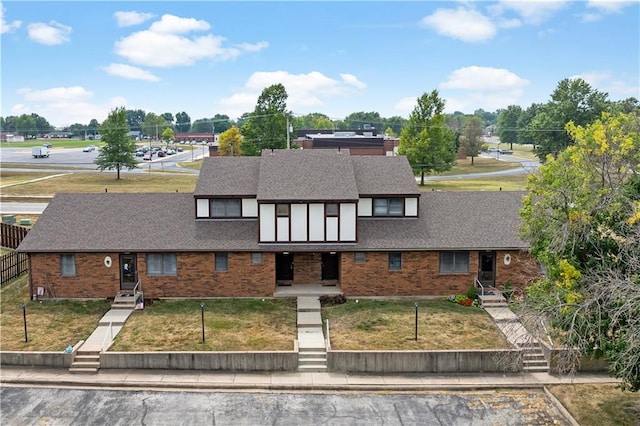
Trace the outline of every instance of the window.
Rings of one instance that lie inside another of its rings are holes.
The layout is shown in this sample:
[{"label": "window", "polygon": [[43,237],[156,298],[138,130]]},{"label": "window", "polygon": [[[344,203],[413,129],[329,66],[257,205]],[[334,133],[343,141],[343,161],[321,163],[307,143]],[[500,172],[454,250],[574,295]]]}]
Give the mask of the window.
[{"label": "window", "polygon": [[261,265],[262,263],[262,253],[252,253],[251,260],[253,265]]},{"label": "window", "polygon": [[61,276],[76,276],[75,255],[71,254],[65,254],[61,256]]},{"label": "window", "polygon": [[228,254],[226,253],[216,253],[215,256],[215,271],[228,271]]},{"label": "window", "polygon": [[373,200],[373,216],[403,216],[403,198],[380,198]]},{"label": "window", "polygon": [[325,215],[328,217],[334,217],[338,216],[338,204],[332,203],[325,205]]},{"label": "window", "polygon": [[389,253],[388,257],[390,258],[388,260],[389,264],[389,270],[400,270],[401,268],[401,253]]},{"label": "window", "polygon": [[241,199],[212,199],[211,202],[211,216],[220,218],[223,217],[241,217]]},{"label": "window", "polygon": [[469,273],[469,252],[440,252],[440,273]]},{"label": "window", "polygon": [[366,256],[365,252],[355,252],[354,255],[354,262],[357,263],[365,263],[366,261]]},{"label": "window", "polygon": [[177,275],[177,267],[176,254],[172,253],[155,253],[147,255],[147,275]]},{"label": "window", "polygon": [[287,204],[277,204],[276,207],[276,212],[278,217],[288,217],[289,215],[289,205]]}]

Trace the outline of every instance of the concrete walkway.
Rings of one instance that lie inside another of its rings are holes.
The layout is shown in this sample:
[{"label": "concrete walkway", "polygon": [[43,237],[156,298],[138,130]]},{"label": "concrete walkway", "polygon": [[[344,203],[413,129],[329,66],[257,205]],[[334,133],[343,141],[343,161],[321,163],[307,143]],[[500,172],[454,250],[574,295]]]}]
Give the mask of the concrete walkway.
[{"label": "concrete walkway", "polygon": [[443,375],[421,374],[386,375],[372,375],[323,372],[264,372],[246,373],[182,370],[120,370],[102,369],[96,374],[73,374],[64,369],[12,367],[3,367],[0,371],[0,382],[4,385],[23,385],[61,387],[86,387],[142,389],[229,390],[353,390],[368,391],[383,390],[410,391],[433,390],[459,390],[513,388],[540,388],[547,385],[587,383],[619,383],[619,381],[603,374],[578,374],[573,377],[539,373],[495,374],[461,374]]},{"label": "concrete walkway", "polygon": [[507,307],[488,307],[484,309],[492,318],[497,326],[505,336],[510,344],[515,347],[520,347],[536,340],[534,338],[526,329],[519,320],[515,313],[514,313]]},{"label": "concrete walkway", "polygon": [[80,346],[80,351],[101,351],[104,344],[112,342],[116,335],[120,332],[129,316],[133,313],[133,309],[110,309],[99,321],[98,326],[85,342]]}]

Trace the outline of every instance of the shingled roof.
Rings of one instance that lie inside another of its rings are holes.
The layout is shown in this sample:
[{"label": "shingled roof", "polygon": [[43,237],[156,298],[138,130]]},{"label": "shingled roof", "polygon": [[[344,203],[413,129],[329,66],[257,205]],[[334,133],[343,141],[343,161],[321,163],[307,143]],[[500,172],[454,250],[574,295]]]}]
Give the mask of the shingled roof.
[{"label": "shingled roof", "polygon": [[22,252],[51,252],[64,253],[97,252],[143,252],[166,251],[177,252],[198,251],[269,251],[284,249],[290,251],[331,250],[335,251],[438,250],[464,250],[525,249],[529,246],[518,237],[519,217],[518,213],[522,205],[523,192],[425,192],[420,198],[420,218],[388,219],[358,218],[358,243],[342,244],[258,244],[258,220],[216,221],[195,221],[193,194],[172,193],[134,194],[101,193],[97,194],[57,194],[18,248]]},{"label": "shingled roof", "polygon": [[260,157],[232,157],[218,156],[204,159],[194,193],[196,197],[204,196],[223,197],[237,196],[238,197],[246,197],[255,196],[257,192],[260,160]]}]

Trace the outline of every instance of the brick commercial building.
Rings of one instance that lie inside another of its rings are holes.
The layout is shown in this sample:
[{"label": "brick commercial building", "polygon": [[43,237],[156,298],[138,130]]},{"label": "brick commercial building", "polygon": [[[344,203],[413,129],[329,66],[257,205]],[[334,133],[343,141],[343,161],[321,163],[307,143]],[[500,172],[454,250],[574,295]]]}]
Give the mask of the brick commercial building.
[{"label": "brick commercial building", "polygon": [[526,285],[539,271],[537,263],[527,252],[527,245],[518,236],[522,192],[420,192],[406,157],[352,156],[347,150],[265,150],[260,157],[218,157],[206,158],[194,193],[113,193],[57,194],[17,250],[28,254],[31,294],[60,298],[111,298],[140,284],[146,297],[270,297],[284,286],[324,285],[349,296],[437,296],[464,293],[478,280],[483,286]]}]

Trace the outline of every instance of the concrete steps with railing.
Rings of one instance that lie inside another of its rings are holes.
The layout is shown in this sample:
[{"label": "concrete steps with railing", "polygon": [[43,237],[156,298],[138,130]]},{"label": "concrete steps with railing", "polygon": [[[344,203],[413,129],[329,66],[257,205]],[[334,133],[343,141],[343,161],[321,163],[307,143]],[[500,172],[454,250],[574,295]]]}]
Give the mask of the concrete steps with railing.
[{"label": "concrete steps with railing", "polygon": [[139,291],[130,291],[132,292],[125,291],[121,291],[115,296],[114,300],[111,305],[111,309],[135,309],[137,302],[143,298],[143,293]]}]

